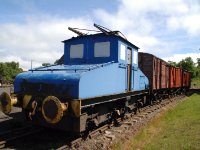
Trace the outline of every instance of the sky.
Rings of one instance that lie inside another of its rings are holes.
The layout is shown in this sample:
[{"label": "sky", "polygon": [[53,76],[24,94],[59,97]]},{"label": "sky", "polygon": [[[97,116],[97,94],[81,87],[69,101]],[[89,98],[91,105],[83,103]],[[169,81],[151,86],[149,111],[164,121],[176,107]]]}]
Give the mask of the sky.
[{"label": "sky", "polygon": [[31,66],[31,60],[33,63],[33,67],[41,66],[42,63],[53,63],[63,55],[64,51],[64,46],[62,41],[77,35],[68,30],[68,27],[74,27],[91,29],[95,29],[93,26],[94,23],[104,26],[112,30],[120,30],[127,38],[131,42],[140,48],[139,51],[144,52],[151,53],[167,61],[175,61],[177,62],[187,57],[192,57],[193,61],[196,62],[196,58],[200,58],[200,0],[116,0],[61,0],[0,0],[0,62],[5,62],[14,61],[18,62],[23,69],[28,70]]}]

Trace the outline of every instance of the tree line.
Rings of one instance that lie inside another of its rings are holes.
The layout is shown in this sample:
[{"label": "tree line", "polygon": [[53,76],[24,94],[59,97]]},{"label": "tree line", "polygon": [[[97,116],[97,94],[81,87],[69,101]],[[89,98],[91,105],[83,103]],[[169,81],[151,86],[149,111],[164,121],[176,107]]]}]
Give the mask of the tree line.
[{"label": "tree line", "polygon": [[186,70],[190,71],[192,75],[192,78],[196,78],[196,77],[200,78],[200,58],[197,58],[197,63],[194,63],[191,57],[186,57],[186,58],[181,60],[181,61],[177,63],[172,61],[168,61],[168,63],[174,66],[179,67]]}]

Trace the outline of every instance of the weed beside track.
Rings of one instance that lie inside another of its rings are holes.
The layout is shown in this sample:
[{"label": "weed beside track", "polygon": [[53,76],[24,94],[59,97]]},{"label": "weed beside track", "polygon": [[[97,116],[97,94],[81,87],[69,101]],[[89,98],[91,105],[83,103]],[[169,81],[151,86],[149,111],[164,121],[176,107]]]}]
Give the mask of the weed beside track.
[{"label": "weed beside track", "polygon": [[178,104],[175,108],[171,108],[166,111],[162,112],[159,116],[155,118],[146,125],[137,135],[133,137],[128,141],[121,145],[126,145],[126,149],[142,149],[146,150],[163,149],[174,149],[178,150],[185,149],[199,149],[200,145],[200,114],[200,95],[198,94],[194,94],[191,96],[186,98],[183,102]]}]

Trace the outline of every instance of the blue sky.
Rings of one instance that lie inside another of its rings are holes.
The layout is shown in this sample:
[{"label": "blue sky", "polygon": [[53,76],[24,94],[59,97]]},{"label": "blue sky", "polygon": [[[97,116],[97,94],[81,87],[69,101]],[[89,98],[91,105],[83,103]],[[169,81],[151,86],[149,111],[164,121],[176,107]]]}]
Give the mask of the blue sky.
[{"label": "blue sky", "polygon": [[118,5],[118,1],[108,0],[96,0],[98,1],[90,0],[75,0],[71,1],[63,0],[7,0],[5,1],[1,0],[1,2],[0,9],[2,14],[0,20],[1,18],[0,22],[12,22],[13,20],[16,22],[21,22],[25,19],[22,18],[32,15],[36,16],[42,14],[43,14],[62,17],[69,18],[74,17],[78,17],[84,15],[88,15],[96,8],[103,8],[106,10],[112,11],[116,10]]},{"label": "blue sky", "polygon": [[195,62],[200,56],[200,0],[147,0],[139,0],[141,1],[133,0],[75,0],[71,1],[63,0],[0,0],[0,55],[1,61],[18,61],[21,67],[25,69],[30,68],[30,61],[33,60],[33,66],[36,67],[41,65],[41,63],[46,62],[52,63],[63,54],[63,44],[59,41],[61,41],[75,35],[67,30],[67,26],[76,27],[94,29],[93,24],[94,22],[114,30],[121,30],[131,42],[139,47],[141,51],[152,53],[166,60],[179,61],[184,58],[190,56]]}]

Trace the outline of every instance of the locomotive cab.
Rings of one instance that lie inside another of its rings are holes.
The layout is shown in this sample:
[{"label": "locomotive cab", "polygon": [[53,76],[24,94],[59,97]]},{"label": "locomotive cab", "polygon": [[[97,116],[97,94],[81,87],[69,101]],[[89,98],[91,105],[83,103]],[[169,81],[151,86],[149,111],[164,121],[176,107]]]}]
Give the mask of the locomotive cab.
[{"label": "locomotive cab", "polygon": [[[138,67],[138,50],[139,48],[126,40],[125,39],[115,35],[109,35],[109,36],[103,33],[100,34],[90,35],[86,37],[85,36],[81,37],[73,38],[72,39],[63,41],[65,49],[64,62],[65,65],[91,64],[112,63],[118,63],[120,67],[124,67],[131,66],[131,71],[130,71],[126,73],[127,79],[127,86],[130,82],[129,89],[129,91],[134,90],[139,90],[142,88],[148,87],[148,82],[146,79],[145,75],[141,73],[139,77],[136,72],[140,71]],[[139,78],[139,82],[133,82],[132,78]],[[128,87],[125,89],[127,90],[128,88]]]}]

